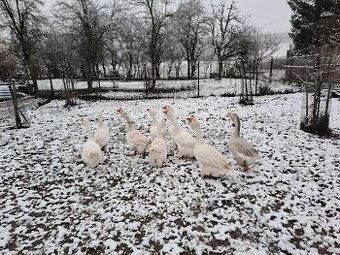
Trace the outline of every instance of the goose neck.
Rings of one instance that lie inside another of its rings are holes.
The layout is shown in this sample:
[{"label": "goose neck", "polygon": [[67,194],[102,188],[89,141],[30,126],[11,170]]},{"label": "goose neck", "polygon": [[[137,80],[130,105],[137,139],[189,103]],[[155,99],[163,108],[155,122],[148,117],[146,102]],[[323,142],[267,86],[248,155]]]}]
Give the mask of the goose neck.
[{"label": "goose neck", "polygon": [[92,138],[92,134],[91,129],[89,123],[86,123],[85,126],[86,131],[88,139],[91,139]]},{"label": "goose neck", "polygon": [[171,113],[168,117],[168,118],[174,127],[175,129],[179,128],[179,125],[177,120]]},{"label": "goose neck", "polygon": [[204,140],[202,131],[200,127],[194,127],[193,129],[196,135],[196,140],[201,143],[204,143]]},{"label": "goose neck", "polygon": [[233,135],[235,136],[239,136],[240,134],[240,122],[239,118],[236,118],[236,120],[234,122],[235,127]]},{"label": "goose neck", "polygon": [[134,124],[132,122],[128,121],[127,124],[128,124],[127,127],[127,131],[130,132],[135,130]]},{"label": "goose neck", "polygon": [[149,115],[153,123],[156,123],[157,121],[155,113],[153,111],[149,111]]},{"label": "goose neck", "polygon": [[99,118],[98,121],[98,125],[99,127],[103,127],[104,126],[103,119],[104,118]]}]

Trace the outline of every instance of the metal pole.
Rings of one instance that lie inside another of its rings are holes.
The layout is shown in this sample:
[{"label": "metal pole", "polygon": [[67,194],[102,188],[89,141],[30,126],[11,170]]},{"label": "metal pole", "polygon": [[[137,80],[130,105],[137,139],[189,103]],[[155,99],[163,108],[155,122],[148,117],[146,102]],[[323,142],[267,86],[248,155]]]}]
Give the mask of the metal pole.
[{"label": "metal pole", "polygon": [[11,93],[12,99],[13,104],[14,108],[16,123],[16,128],[22,128],[22,125],[19,113],[18,106],[15,83],[10,80],[9,81],[9,88]]},{"label": "metal pole", "polygon": [[197,75],[198,83],[198,89],[197,87],[198,91],[198,97],[200,97],[200,61],[198,61]]},{"label": "metal pole", "polygon": [[271,57],[270,68],[269,82],[271,85],[272,80],[273,68],[273,57]]}]

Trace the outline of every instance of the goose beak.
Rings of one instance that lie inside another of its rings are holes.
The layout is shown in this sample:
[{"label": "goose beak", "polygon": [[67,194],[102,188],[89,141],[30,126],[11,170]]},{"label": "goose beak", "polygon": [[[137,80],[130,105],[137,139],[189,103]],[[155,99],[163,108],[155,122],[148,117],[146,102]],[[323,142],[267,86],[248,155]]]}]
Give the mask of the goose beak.
[{"label": "goose beak", "polygon": [[226,116],[231,117],[231,112],[228,112],[226,115]]},{"label": "goose beak", "polygon": [[166,114],[167,114],[169,110],[168,109],[165,105],[162,109],[163,113]]},{"label": "goose beak", "polygon": [[191,116],[189,116],[186,118],[189,123],[192,122],[192,121],[194,117],[192,114]]}]

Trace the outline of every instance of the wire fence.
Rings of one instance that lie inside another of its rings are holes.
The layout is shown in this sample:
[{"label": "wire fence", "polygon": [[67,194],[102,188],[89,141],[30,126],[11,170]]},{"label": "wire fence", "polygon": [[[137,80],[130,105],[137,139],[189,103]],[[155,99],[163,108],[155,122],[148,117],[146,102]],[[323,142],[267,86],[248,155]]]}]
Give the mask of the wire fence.
[{"label": "wire fence", "polygon": [[[71,93],[78,95],[85,99],[105,98],[110,99],[130,99],[153,98],[162,98],[195,97],[215,95],[239,95],[242,91],[242,79],[245,76],[239,72],[235,66],[235,62],[229,61],[223,63],[223,68],[221,71],[221,80],[218,75],[219,65],[219,61],[199,61],[194,64],[189,66],[185,64],[170,67],[170,63],[164,63],[159,67],[159,78],[153,78],[151,74],[151,67],[149,66],[129,70],[122,68],[118,68],[107,75],[100,75],[98,79],[93,82],[93,92],[86,91],[87,87],[87,80],[74,80]],[[262,61],[258,68],[256,75],[253,67],[250,67],[246,74],[248,80],[260,87],[271,87],[270,91],[285,90],[286,88],[282,89],[285,73],[279,59],[273,59],[273,61]],[[53,87],[57,94],[65,94],[64,87],[64,81],[61,79],[52,79]],[[48,94],[51,89],[51,80],[38,80],[38,89]],[[258,94],[257,88],[252,94]]]},{"label": "wire fence", "polygon": [[[29,126],[29,121],[27,113],[27,109],[32,106],[35,102],[34,97],[27,95],[16,90],[15,83],[0,83],[0,120],[6,120],[9,121],[12,127],[25,127]],[[0,121],[0,128],[2,122]]]}]

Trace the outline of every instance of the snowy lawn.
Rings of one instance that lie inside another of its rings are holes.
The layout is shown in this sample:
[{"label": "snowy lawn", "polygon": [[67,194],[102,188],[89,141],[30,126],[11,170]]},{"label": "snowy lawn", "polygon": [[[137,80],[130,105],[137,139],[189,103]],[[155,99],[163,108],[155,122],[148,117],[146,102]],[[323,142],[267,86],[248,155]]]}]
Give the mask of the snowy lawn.
[{"label": "snowy lawn", "polygon": [[[3,130],[3,136],[9,138],[9,143],[0,149],[0,254],[209,254],[340,254],[340,140],[318,137],[299,131],[299,123],[302,93],[254,98],[256,105],[243,107],[238,104],[238,98],[209,97],[201,99],[83,102],[69,110],[62,107],[64,101],[52,102],[29,113],[32,128],[19,130]],[[189,114],[195,113],[200,120],[206,140],[223,152],[233,168],[232,172],[223,179],[202,179],[196,161],[179,159],[172,143],[168,141],[169,155],[165,167],[159,170],[150,168],[147,157],[137,156],[132,157],[126,145],[124,133],[125,125],[115,111],[119,107],[124,107],[133,117],[141,130],[147,132],[150,124],[145,111],[148,106],[158,110],[166,103],[172,103],[184,126],[184,118]],[[102,108],[111,133],[110,145],[104,154],[104,163],[95,169],[88,168],[80,161],[80,150],[85,138],[85,132],[80,123],[81,116],[89,116],[94,128],[96,113]],[[260,150],[262,157],[249,174],[244,174],[236,165],[226,145],[226,141],[233,129],[225,115],[229,111],[237,111],[241,118],[243,136]],[[340,133],[340,101],[333,99],[330,128]],[[2,127],[9,120],[2,120]]]}]

